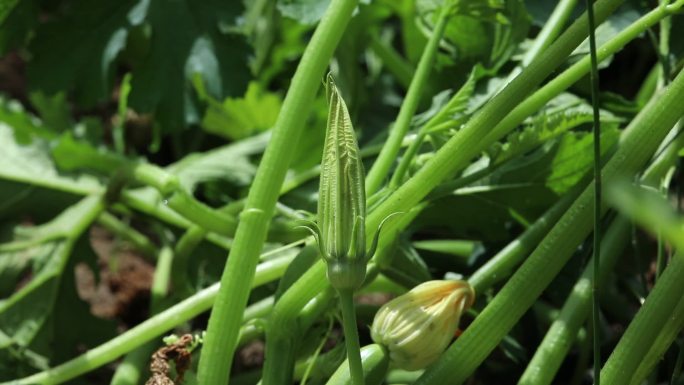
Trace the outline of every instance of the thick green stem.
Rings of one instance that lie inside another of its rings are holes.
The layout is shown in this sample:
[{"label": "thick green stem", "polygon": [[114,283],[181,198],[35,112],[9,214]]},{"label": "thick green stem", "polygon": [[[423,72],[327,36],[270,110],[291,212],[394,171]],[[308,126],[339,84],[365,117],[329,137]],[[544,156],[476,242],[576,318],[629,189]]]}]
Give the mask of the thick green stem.
[{"label": "thick green stem", "polygon": [[468,281],[478,294],[482,294],[494,284],[507,278],[543,238],[578,196],[581,190],[578,189],[567,194],[543,215],[535,221],[533,225],[526,229],[520,236],[510,243],[471,275]]},{"label": "thick green stem", "polygon": [[[361,348],[361,358],[364,370],[363,374],[366,385],[379,385],[384,383],[385,378],[389,365],[389,353],[385,347],[377,344],[372,344]],[[326,383],[326,385],[346,385],[353,384],[353,379],[350,378],[350,372],[348,366],[348,361],[344,361]]]},{"label": "thick green stem", "polygon": [[531,63],[545,48],[549,46],[558,35],[562,32],[563,28],[570,17],[576,5],[577,0],[560,0],[547,20],[523,58],[522,62],[522,66],[525,67]]},{"label": "thick green stem", "polygon": [[[684,328],[684,297],[682,297],[676,307],[659,332],[650,349],[640,362],[638,367],[634,373],[631,380],[630,385],[638,385],[642,384],[645,378],[653,371],[673,342]],[[673,379],[679,379],[676,366],[673,372]],[[677,359],[681,369],[681,364],[682,354],[681,349]]]},{"label": "thick green stem", "polygon": [[680,252],[674,256],[635,317],[628,327],[615,349],[602,369],[602,377],[605,384],[614,385],[628,384],[633,380],[634,374],[669,318],[673,316],[673,311],[677,308],[681,298],[681,294],[684,290],[684,254]]},{"label": "thick green stem", "polygon": [[[580,329],[584,324],[591,308],[592,290],[592,282],[594,275],[593,265],[589,264],[585,269],[581,277],[573,288],[571,295],[565,303],[557,320],[553,323],[519,381],[518,385],[536,385],[551,384],[567,353],[570,349]],[[631,225],[629,221],[623,217],[618,217],[610,226],[604,235],[602,248],[601,265],[599,272],[599,276],[606,276],[611,270],[626,245],[630,235]]]},{"label": "thick green stem", "polygon": [[[187,321],[207,310],[212,306],[219,290],[219,284],[217,283],[205,289],[145,321],[137,326],[73,359],[48,370],[20,379],[0,384],[1,385],[52,385],[62,383],[106,364],[135,349],[147,342],[158,337],[174,327]],[[250,288],[261,286],[280,278],[291,261],[293,257],[282,257],[263,262],[258,267]]]},{"label": "thick green stem", "polygon": [[326,267],[324,262],[319,260],[280,297],[275,306],[269,319],[269,326],[266,333],[266,353],[263,371],[262,383],[265,385],[288,384],[292,383],[292,370],[294,363],[295,349],[300,332],[297,321],[303,307],[319,293],[324,291],[330,287],[326,280],[316,278],[325,276]]},{"label": "thick green stem", "polygon": [[368,173],[366,180],[366,192],[369,196],[378,191],[382,185],[396,159],[402,144],[403,139],[409,129],[411,121],[416,111],[431,71],[439,43],[442,37],[452,10],[449,1],[445,1],[434,30],[424,50],[413,78],[399,112],[398,116],[378,157]]},{"label": "thick green stem", "polygon": [[[496,140],[512,130],[526,118],[536,112],[548,102],[586,75],[591,70],[591,60],[589,56],[585,57],[560,74],[518,105],[503,119],[499,121],[483,141],[488,142]],[[679,9],[684,2],[679,1],[666,7],[658,7],[633,23],[619,33],[612,39],[597,49],[597,61],[602,61],[621,49],[628,43],[637,37],[660,20]],[[597,2],[595,6],[597,24],[601,22],[602,16],[598,7],[601,2]]]},{"label": "thick green stem", "polygon": [[248,196],[236,233],[234,242],[221,281],[221,289],[210,317],[204,345],[198,368],[198,381],[204,385],[225,385],[229,379],[229,373],[235,349],[242,316],[250,290],[249,286],[263,245],[277,198],[300,135],[303,130],[305,121],[328,64],[357,4],[357,0],[333,0],[309,42],[294,76],[274,128],[271,140],[264,154]]},{"label": "thick green stem", "polygon": [[357,326],[356,321],[356,316],[353,299],[353,291],[349,290],[339,290],[340,306],[342,314],[342,319],[348,363],[349,367],[352,385],[364,385],[364,380],[363,369],[361,361],[360,348]]},{"label": "thick green stem", "polygon": [[[551,384],[556,374],[586,319],[589,312],[591,299],[591,283],[593,272],[588,266],[584,271],[565,303],[557,320],[552,324],[521,378],[518,384],[533,385]],[[611,224],[604,237],[602,248],[602,260],[599,273],[600,277],[599,281],[605,282],[605,277],[611,270],[616,261],[621,249],[626,245],[628,237],[631,233],[631,224],[623,217],[618,217]],[[672,131],[664,141],[670,144],[655,160],[649,167],[642,179],[643,184],[656,185],[659,180],[676,161],[678,152],[684,142],[684,137],[678,137],[670,143],[672,136],[677,133]]]},{"label": "thick green stem", "polygon": [[[586,37],[587,25],[586,16],[582,16],[547,49],[500,92],[494,97],[449,140],[422,169],[379,205],[377,209],[370,213],[367,223],[367,228],[375,228],[389,214],[406,210],[414,206],[421,200],[436,186],[448,177],[452,176],[459,170],[464,168],[477,155],[508,131],[497,132],[497,136],[489,134],[484,140],[483,135],[492,127],[496,126],[511,110],[555,69],[562,64],[569,55]],[[623,0],[603,0],[596,3],[596,21],[603,21]],[[527,110],[522,120],[534,111]],[[391,228],[394,223],[388,223],[386,228]],[[513,129],[517,123],[508,129]]]},{"label": "thick green stem", "polygon": [[370,47],[373,51],[380,59],[387,68],[397,79],[401,85],[407,88],[409,87],[413,76],[414,70],[411,65],[402,58],[389,44],[382,41],[379,37],[374,34],[370,34]]},{"label": "thick green stem", "polygon": [[[594,196],[593,185],[590,185],[580,196],[497,295],[439,360],[417,381],[415,385],[440,384],[448,380],[451,384],[462,384],[500,342],[532,304],[561,269],[580,243],[589,235],[592,227],[592,203]],[[660,97],[654,99],[632,122],[622,136],[618,150],[602,171],[603,179],[620,175],[634,176],[656,151],[658,145],[678,120],[684,113],[684,104],[680,103],[684,95],[684,73],[681,73]]]}]

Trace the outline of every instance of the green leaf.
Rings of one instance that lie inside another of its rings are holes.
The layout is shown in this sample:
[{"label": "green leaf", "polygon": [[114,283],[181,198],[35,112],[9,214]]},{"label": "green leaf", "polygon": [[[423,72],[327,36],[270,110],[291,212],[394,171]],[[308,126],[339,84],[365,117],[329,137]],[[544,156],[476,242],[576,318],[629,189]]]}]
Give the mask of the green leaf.
[{"label": "green leaf", "polygon": [[[472,96],[475,90],[476,80],[472,73],[461,87],[449,100],[425,125],[424,129],[426,133],[432,133],[437,132],[442,124],[449,121],[453,124],[452,128],[458,128],[468,115],[466,112],[468,108],[468,103]],[[429,110],[433,110],[437,101],[435,99],[443,93],[439,93],[433,100],[433,105]]]},{"label": "green leaf", "polygon": [[47,96],[41,92],[35,92],[30,95],[30,99],[33,106],[38,112],[43,124],[50,129],[60,132],[71,128],[73,125],[71,118],[71,114],[65,94],[62,91],[51,96]]},{"label": "green leaf", "polygon": [[[445,31],[443,44],[458,61],[469,60],[476,62],[482,62],[485,66],[497,69],[507,61],[526,36],[530,25],[529,17],[521,0],[494,0],[484,1],[475,0],[471,1],[456,1],[454,8],[455,15],[451,19]],[[416,9],[422,23],[421,25],[427,36],[436,23],[439,11],[446,1],[432,0],[421,0],[416,3]]]},{"label": "green leaf", "polygon": [[[477,188],[484,188],[484,187],[500,189],[506,186],[544,186],[560,195],[567,191],[582,179],[586,173],[592,169],[593,159],[593,134],[586,132],[567,132],[554,140],[547,141],[541,148],[525,156],[521,156],[505,164],[488,178],[485,183]],[[619,135],[619,131],[615,125],[603,125],[601,136],[601,143],[602,155],[609,153],[617,142]],[[523,142],[518,144],[520,150],[532,144]],[[536,142],[536,146],[542,144],[535,138],[530,142]],[[511,148],[512,153],[515,148]]]},{"label": "green leaf", "polygon": [[[563,108],[558,112],[558,108],[548,109],[536,116],[523,128],[508,135],[503,142],[497,142],[488,150],[488,154],[493,164],[500,164],[518,155],[523,154],[535,148],[544,142],[559,136],[568,131],[583,124],[592,123],[593,119],[592,108],[588,105],[583,103],[569,108]],[[604,110],[601,114],[601,122],[613,124],[622,121]]]},{"label": "green leaf", "polygon": [[95,2],[80,0],[73,3],[65,16],[56,18],[40,26],[29,48],[32,55],[27,71],[31,87],[41,91],[48,96],[67,91],[72,91],[77,103],[88,107],[109,98],[114,78],[114,63],[120,52],[124,49],[131,25],[128,21],[128,14],[136,3],[136,0],[108,1]]},{"label": "green leaf", "polygon": [[278,0],[277,5],[278,10],[282,13],[282,15],[298,21],[299,23],[307,25],[312,25],[319,21],[323,15],[331,0]]},{"label": "green leaf", "polygon": [[[599,47],[603,45],[637,20],[641,15],[635,10],[625,6],[614,13],[603,23],[596,27],[595,34],[596,42],[596,46]],[[570,64],[580,60],[584,56],[589,55],[589,41],[587,39],[574,50],[569,59]],[[612,58],[599,62],[598,69],[606,68],[610,65]]]},{"label": "green leaf", "polygon": [[167,171],[177,176],[182,186],[191,192],[198,183],[219,180],[227,180],[242,186],[250,184],[256,172],[256,165],[249,161],[250,157],[263,153],[271,137],[270,132],[248,138],[207,152],[189,155],[166,168]]},{"label": "green leaf", "polygon": [[65,171],[70,171],[86,169],[95,170],[110,175],[127,163],[127,159],[114,153],[102,148],[98,149],[83,141],[75,139],[71,133],[65,133],[57,142],[52,151],[52,155],[59,169]]},{"label": "green leaf", "polygon": [[[32,260],[32,279],[10,297],[0,303],[0,332],[9,338],[14,346],[28,347],[36,336],[51,313],[57,296],[62,275],[67,264],[74,244],[87,224],[95,218],[102,208],[98,196],[88,197],[66,210],[52,221],[43,225],[33,228],[18,229],[16,239],[14,243],[0,245],[0,258],[11,258],[13,250],[29,253]],[[28,245],[22,248],[15,245]]]},{"label": "green leaf", "polygon": [[201,115],[197,109],[191,79],[199,73],[207,86],[207,93],[218,99],[243,94],[249,78],[247,65],[248,47],[243,36],[230,32],[242,10],[241,2],[221,1],[217,0],[199,1],[182,0],[170,2],[158,0],[141,0],[140,12],[151,29],[150,46],[140,65],[133,69],[132,89],[129,101],[131,107],[140,112],[153,112],[164,130],[178,130],[189,124],[199,122]]},{"label": "green leaf", "polygon": [[0,179],[53,189],[81,195],[99,191],[102,187],[95,178],[88,176],[74,176],[68,175],[58,170],[49,153],[49,142],[40,138],[27,136],[33,141],[28,145],[20,145],[16,141],[11,128],[6,123],[0,123]]},{"label": "green leaf", "polygon": [[[14,3],[15,5],[3,21],[0,21],[0,54],[5,54],[15,49],[23,48],[31,36],[33,30],[40,20],[38,19],[39,13],[37,1],[28,0],[22,1],[8,0],[4,0],[3,3]],[[4,86],[11,89],[10,82]]]},{"label": "green leaf", "polygon": [[277,94],[264,91],[256,82],[250,83],[244,96],[240,98],[227,98],[221,103],[206,93],[203,86],[197,87],[200,98],[210,104],[202,120],[202,127],[208,132],[233,140],[238,140],[269,129],[275,124],[282,103],[280,98]]}]

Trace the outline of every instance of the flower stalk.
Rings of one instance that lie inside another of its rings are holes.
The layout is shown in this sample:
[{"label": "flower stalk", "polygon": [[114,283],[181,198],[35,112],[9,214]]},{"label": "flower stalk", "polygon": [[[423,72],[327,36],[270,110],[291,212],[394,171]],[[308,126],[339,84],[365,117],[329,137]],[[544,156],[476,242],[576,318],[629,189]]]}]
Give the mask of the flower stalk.
[{"label": "flower stalk", "polygon": [[339,294],[352,385],[363,384],[363,373],[353,300],[354,291],[362,285],[366,277],[366,265],[375,252],[382,223],[378,227],[369,250],[366,252],[366,234],[365,221],[366,217],[365,174],[357,142],[347,107],[330,73],[325,82],[329,111],[321,169],[317,223],[307,220],[304,227],[311,231],[317,242],[322,257],[327,265],[327,276],[331,285]]}]

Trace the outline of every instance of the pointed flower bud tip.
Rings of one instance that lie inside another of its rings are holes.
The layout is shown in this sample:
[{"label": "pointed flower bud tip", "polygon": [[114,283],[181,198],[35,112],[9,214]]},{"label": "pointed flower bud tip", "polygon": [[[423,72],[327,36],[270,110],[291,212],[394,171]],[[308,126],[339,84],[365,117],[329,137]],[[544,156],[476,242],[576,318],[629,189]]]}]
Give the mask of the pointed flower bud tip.
[{"label": "pointed flower bud tip", "polygon": [[397,367],[407,370],[416,370],[424,368],[436,361],[450,343],[458,327],[460,317],[474,302],[475,294],[473,288],[465,281],[436,280],[422,283],[403,295],[398,297],[384,305],[375,316],[371,331],[372,339],[377,343],[385,346],[390,351],[390,358]]},{"label": "pointed flower bud tip", "polygon": [[328,276],[334,287],[347,289],[355,288],[363,282],[365,275],[366,252],[365,227],[366,203],[364,179],[365,175],[355,135],[346,105],[339,92],[331,75],[328,75],[325,85],[329,107],[328,120],[321,169],[317,223],[320,250],[329,265]]}]

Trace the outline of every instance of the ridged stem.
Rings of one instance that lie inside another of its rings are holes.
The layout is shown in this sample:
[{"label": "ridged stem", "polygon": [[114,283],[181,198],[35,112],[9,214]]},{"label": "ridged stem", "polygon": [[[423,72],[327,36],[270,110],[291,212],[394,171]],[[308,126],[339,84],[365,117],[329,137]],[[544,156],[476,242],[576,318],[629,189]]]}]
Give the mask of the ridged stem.
[{"label": "ridged stem", "polygon": [[366,192],[368,196],[378,191],[387,177],[390,169],[394,163],[400,150],[403,139],[409,129],[411,121],[416,111],[430,74],[440,41],[444,33],[449,17],[452,12],[450,1],[445,1],[440,12],[436,25],[420,59],[419,63],[397,117],[396,121],[390,130],[389,136],[375,162],[367,174],[366,183]]},{"label": "ridged stem", "polygon": [[356,319],[355,307],[353,302],[354,294],[352,290],[338,290],[340,301],[340,305],[342,316],[342,321],[345,339],[345,343],[347,352],[347,359],[349,367],[352,385],[364,385],[364,377],[361,359],[360,347]]},{"label": "ridged stem", "polygon": [[233,245],[221,279],[221,288],[210,317],[205,340],[198,367],[198,382],[204,385],[225,385],[229,380],[229,373],[235,350],[243,312],[248,300],[250,285],[267,232],[279,192],[299,138],[311,105],[336,46],[339,42],[357,4],[357,0],[332,0],[309,43],[293,78],[273,130],[273,135],[265,152],[248,195],[244,210],[241,214]]}]

